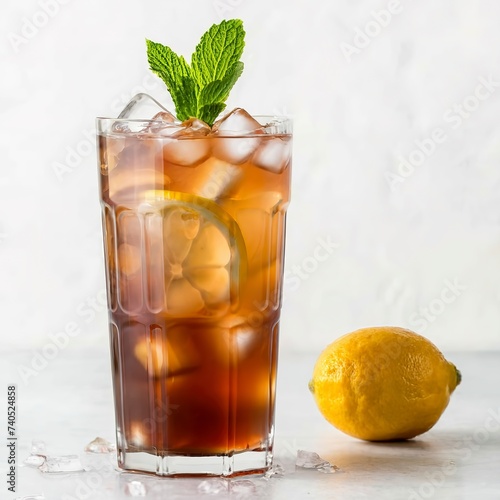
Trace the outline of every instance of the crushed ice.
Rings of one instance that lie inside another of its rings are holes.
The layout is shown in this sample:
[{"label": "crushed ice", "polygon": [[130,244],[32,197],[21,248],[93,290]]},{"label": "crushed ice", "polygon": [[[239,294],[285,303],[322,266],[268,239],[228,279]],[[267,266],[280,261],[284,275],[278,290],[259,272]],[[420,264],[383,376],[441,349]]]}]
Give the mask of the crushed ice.
[{"label": "crushed ice", "polygon": [[332,464],[328,461],[322,458],[316,453],[303,450],[298,450],[297,452],[296,467],[307,469],[314,469],[324,473],[333,473],[339,470],[337,466]]},{"label": "crushed ice", "polygon": [[45,442],[40,440],[33,440],[31,448],[31,454],[24,460],[23,465],[30,467],[34,467],[36,468],[41,466],[45,462],[47,454]]},{"label": "crushed ice", "polygon": [[45,473],[56,473],[79,472],[84,472],[84,469],[79,457],[76,455],[67,455],[63,456],[58,456],[52,457],[48,456],[41,466],[40,465],[39,470]]},{"label": "crushed ice", "polygon": [[146,487],[143,483],[139,481],[134,480],[130,482],[128,482],[125,486],[125,492],[128,496],[137,497],[145,497],[147,493]]},{"label": "crushed ice", "polygon": [[35,467],[35,468],[39,467],[45,462],[46,458],[45,456],[35,455],[33,454],[29,456],[24,460],[23,464],[29,467]]},{"label": "crushed ice", "polygon": [[90,453],[111,453],[115,451],[115,445],[101,437],[97,437],[85,446],[84,451]]},{"label": "crushed ice", "polygon": [[249,494],[255,495],[257,492],[255,484],[250,480],[236,480],[230,482],[230,492],[238,496],[244,496],[246,499]]},{"label": "crushed ice", "polygon": [[285,470],[280,464],[276,464],[271,467],[271,468],[267,470],[264,476],[264,479],[269,479],[272,477],[283,477],[285,474]]},{"label": "crushed ice", "polygon": [[319,467],[317,470],[320,472],[329,474],[337,472],[341,469],[335,465],[331,465],[329,466]]},{"label": "crushed ice", "polygon": [[115,445],[100,437],[96,437],[95,439],[86,445],[84,449],[87,453],[81,458],[77,455],[48,456],[47,450],[45,442],[37,440],[32,440],[31,453],[24,461],[22,465],[27,467],[38,468],[41,472],[48,473],[62,473],[81,472],[93,470],[105,471],[103,470],[114,470],[112,462],[113,456],[110,454],[116,450]]},{"label": "crushed ice", "polygon": [[31,454],[36,455],[46,456],[47,452],[46,451],[46,444],[44,441],[38,440],[32,440]]},{"label": "crushed ice", "polygon": [[228,481],[224,479],[215,478],[211,479],[205,480],[200,483],[197,488],[198,492],[210,495],[218,495],[219,493],[228,492]]}]

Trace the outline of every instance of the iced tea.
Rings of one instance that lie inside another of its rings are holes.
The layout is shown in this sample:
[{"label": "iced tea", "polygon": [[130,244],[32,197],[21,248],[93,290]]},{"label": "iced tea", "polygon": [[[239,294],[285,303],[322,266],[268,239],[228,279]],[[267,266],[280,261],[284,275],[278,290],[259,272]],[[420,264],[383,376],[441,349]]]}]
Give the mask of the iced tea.
[{"label": "iced tea", "polygon": [[163,475],[198,473],[230,475],[267,470],[272,460],[275,391],[284,250],[285,218],[289,197],[291,162],[291,126],[289,120],[262,117],[255,119],[239,108],[211,128],[196,119],[180,124],[161,114],[151,121],[98,119],[98,139],[114,387],[120,467],[125,469],[147,471]]}]

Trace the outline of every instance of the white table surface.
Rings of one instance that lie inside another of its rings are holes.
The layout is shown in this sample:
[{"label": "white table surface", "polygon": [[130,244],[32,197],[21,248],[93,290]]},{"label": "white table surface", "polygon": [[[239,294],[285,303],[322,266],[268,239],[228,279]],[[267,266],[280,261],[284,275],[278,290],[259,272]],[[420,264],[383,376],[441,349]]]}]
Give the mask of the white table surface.
[{"label": "white table surface", "polygon": [[[46,500],[74,500],[127,499],[132,497],[126,492],[131,481],[140,481],[150,499],[219,498],[324,499],[475,499],[500,499],[500,353],[445,353],[460,369],[464,377],[442,418],[430,432],[408,442],[376,444],[363,442],[344,435],[329,425],[319,413],[307,389],[307,384],[316,356],[282,353],[280,361],[276,431],[276,462],[285,467],[285,475],[267,480],[259,477],[243,478],[227,482],[233,492],[208,495],[200,493],[201,479],[173,479],[142,475],[121,473],[108,467],[99,472],[93,471],[71,474],[44,474],[33,468],[19,467],[16,494],[9,493],[4,478],[0,484],[0,499],[10,499],[38,495]],[[18,384],[18,465],[28,456],[33,439],[46,441],[49,455],[78,454],[86,462],[104,459],[83,453],[83,447],[97,435],[114,441],[114,424],[108,350],[73,351],[69,347],[25,385],[20,380],[17,369],[22,364],[29,365],[33,352],[18,352],[2,356],[4,362],[0,372],[4,385],[14,382]],[[315,451],[341,469],[337,473],[327,474],[314,470],[296,469],[294,463],[297,449]],[[7,452],[0,455],[1,473],[5,479]],[[252,483],[234,482],[249,479]]]}]

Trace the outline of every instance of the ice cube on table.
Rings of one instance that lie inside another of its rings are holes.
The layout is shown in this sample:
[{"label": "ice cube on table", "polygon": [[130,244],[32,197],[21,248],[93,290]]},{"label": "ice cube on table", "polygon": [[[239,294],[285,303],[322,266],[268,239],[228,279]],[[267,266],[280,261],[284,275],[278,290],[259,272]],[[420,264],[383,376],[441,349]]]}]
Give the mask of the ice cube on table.
[{"label": "ice cube on table", "polygon": [[107,453],[86,452],[81,458],[83,467],[86,472],[96,472],[104,474],[112,473],[112,471],[116,470],[116,455],[113,453]]},{"label": "ice cube on table", "polygon": [[134,480],[127,483],[126,484],[124,488],[126,495],[134,497],[144,497],[147,495],[147,491],[146,487],[143,483],[139,481]]},{"label": "ice cube on table", "polygon": [[44,441],[40,440],[32,440],[31,453],[33,455],[40,455],[45,456],[47,453],[46,447],[46,443]]},{"label": "ice cube on table", "polygon": [[316,469],[320,472],[328,474],[334,473],[340,470],[336,465],[328,465],[320,467],[319,467]]},{"label": "ice cube on table", "polygon": [[337,471],[340,469],[335,465],[333,465],[328,461],[322,458],[316,453],[303,450],[297,450],[296,467],[307,469],[314,469],[324,473],[332,473]]},{"label": "ice cube on table", "polygon": [[38,468],[39,467],[45,462],[46,458],[45,456],[34,454],[32,454],[26,458],[23,463],[25,466]]},{"label": "ice cube on table", "polygon": [[46,442],[39,440],[32,440],[31,453],[28,457],[24,460],[23,465],[30,467],[34,467],[38,468],[45,462],[47,453],[46,448]]},{"label": "ice cube on table", "polygon": [[263,140],[261,144],[253,156],[252,161],[256,166],[275,173],[279,173],[283,171],[289,162],[291,154],[291,145],[290,138],[286,137],[271,137]]},{"label": "ice cube on table", "polygon": [[218,121],[212,126],[213,137],[212,154],[218,158],[233,164],[240,164],[246,162],[252,155],[258,147],[261,140],[260,136],[264,135],[263,126],[242,108],[237,108]]},{"label": "ice cube on table", "polygon": [[330,462],[322,458],[316,453],[303,450],[297,450],[296,467],[311,469],[315,469],[319,467],[330,466]]},{"label": "ice cube on table", "polygon": [[84,469],[79,457],[76,455],[67,455],[65,456],[61,456],[47,457],[43,464],[39,468],[40,471],[47,473],[58,473],[79,472],[83,472]]},{"label": "ice cube on table", "polygon": [[115,451],[115,445],[105,439],[100,437],[96,437],[95,439],[85,446],[84,451],[90,453],[110,453]]}]

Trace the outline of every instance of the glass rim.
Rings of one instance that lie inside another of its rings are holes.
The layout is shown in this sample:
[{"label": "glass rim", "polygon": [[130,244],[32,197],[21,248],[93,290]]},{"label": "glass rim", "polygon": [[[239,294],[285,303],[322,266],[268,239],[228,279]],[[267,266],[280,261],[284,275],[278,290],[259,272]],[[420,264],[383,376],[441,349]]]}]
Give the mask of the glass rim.
[{"label": "glass rim", "polygon": [[[104,135],[115,134],[124,135],[127,133],[123,130],[112,130],[113,124],[133,124],[129,131],[135,135],[146,132],[149,137],[169,138],[167,137],[175,138],[175,135],[163,134],[157,130],[136,130],[135,132],[131,129],[144,129],[148,128],[152,125],[162,125],[162,130],[176,129],[180,129],[180,122],[169,123],[161,120],[148,119],[100,117],[96,117],[97,131],[97,135]],[[244,137],[261,136],[263,133],[267,135],[292,136],[293,130],[293,120],[290,116],[270,115],[263,114],[251,116],[262,125],[250,131],[232,130],[225,130],[220,133],[213,133],[206,136],[196,136],[196,138],[209,137]]]}]

